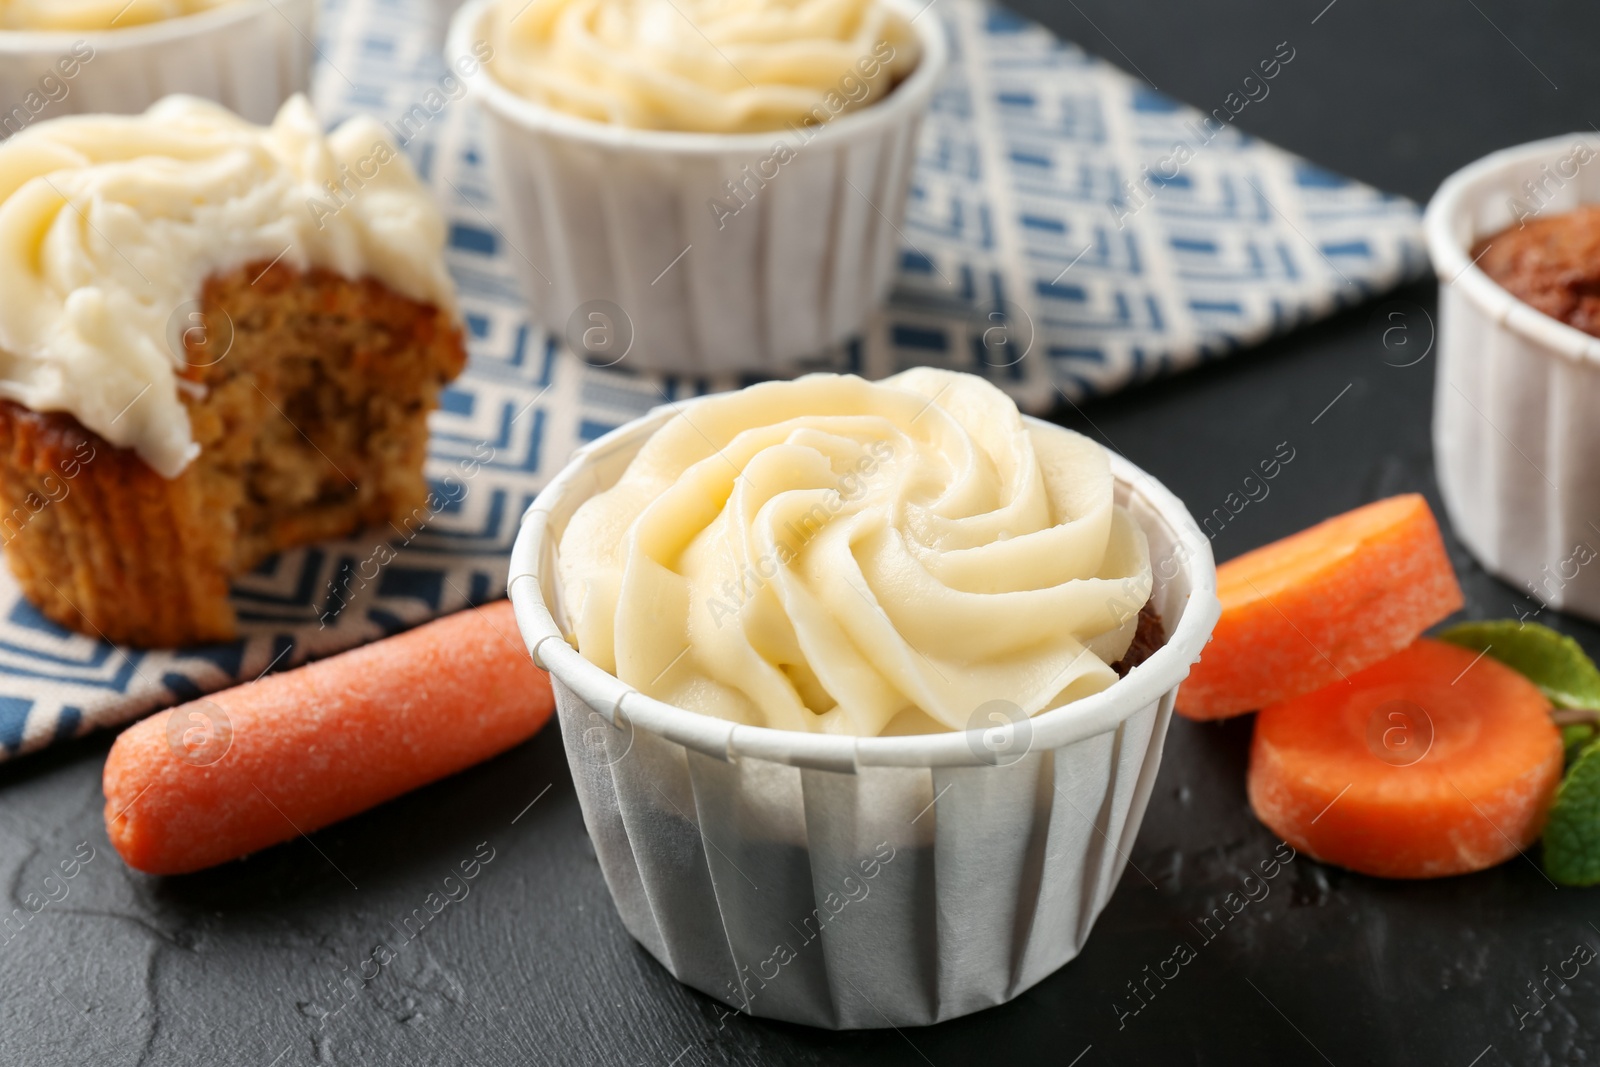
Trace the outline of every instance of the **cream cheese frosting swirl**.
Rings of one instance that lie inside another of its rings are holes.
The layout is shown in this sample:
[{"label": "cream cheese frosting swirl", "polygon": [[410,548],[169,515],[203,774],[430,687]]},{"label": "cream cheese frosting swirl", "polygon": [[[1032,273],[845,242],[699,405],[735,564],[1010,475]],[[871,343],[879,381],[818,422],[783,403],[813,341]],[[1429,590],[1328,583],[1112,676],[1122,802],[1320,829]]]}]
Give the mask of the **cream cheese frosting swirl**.
[{"label": "cream cheese frosting swirl", "polygon": [[211,102],[171,96],[139,117],[81,116],[40,123],[0,144],[0,394],[37,411],[65,411],[118,447],[131,447],[163,476],[176,477],[196,453],[178,382],[185,358],[171,326],[198,297],[208,276],[257,262],[326,268],[353,279],[370,276],[412,299],[454,309],[454,290],[442,263],[445,224],[413,171],[375,120],[357,117],[326,136],[304,97],[287,101],[271,127],[254,126]]},{"label": "cream cheese frosting swirl", "polygon": [[101,30],[127,27],[195,14],[232,3],[237,0],[0,0],[0,30]]},{"label": "cream cheese frosting swirl", "polygon": [[517,93],[561,111],[602,122],[638,128],[723,133],[752,132],[819,123],[878,100],[915,66],[920,55],[910,21],[878,0],[530,0],[500,0],[491,15],[492,73]]},{"label": "cream cheese frosting swirl", "polygon": [[557,556],[564,621],[583,656],[647,695],[691,710],[750,725],[861,736],[968,728],[980,708],[1002,699],[1029,716],[1102,690],[1117,680],[1109,665],[1125,655],[1153,580],[1145,534],[1115,500],[1109,457],[1097,444],[1069,430],[1025,423],[1008,397],[978,377],[918,368],[874,384],[852,376],[818,375],[755,386],[686,406],[651,435],[616,485],[581,504],[561,537]]}]

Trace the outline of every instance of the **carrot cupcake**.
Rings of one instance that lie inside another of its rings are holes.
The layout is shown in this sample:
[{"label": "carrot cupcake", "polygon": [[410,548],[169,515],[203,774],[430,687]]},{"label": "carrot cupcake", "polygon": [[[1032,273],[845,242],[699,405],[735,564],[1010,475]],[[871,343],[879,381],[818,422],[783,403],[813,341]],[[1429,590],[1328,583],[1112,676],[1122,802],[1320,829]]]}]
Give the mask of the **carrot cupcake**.
[{"label": "carrot cupcake", "polygon": [[41,121],[73,114],[138,114],[172,93],[192,94],[218,102],[252,121],[266,123],[292,94],[308,90],[316,33],[316,0],[0,0],[0,141]]},{"label": "carrot cupcake", "polygon": [[441,262],[445,226],[407,163],[377,123],[357,118],[325,137],[307,101],[296,96],[265,129],[202,100],[173,96],[137,118],[92,116],[44,122],[0,145],[0,523],[6,558],[27,596],[51,619],[89,634],[142,646],[174,646],[235,636],[228,580],[276,551],[408,514],[423,506],[427,414],[466,359],[451,284]]},{"label": "carrot cupcake", "polygon": [[446,55],[486,114],[490,171],[511,243],[519,249],[527,301],[549,331],[595,362],[647,371],[709,375],[781,370],[861,333],[893,282],[919,129],[948,57],[945,29],[936,14],[919,19],[917,0],[694,0],[470,0],[454,19]]},{"label": "carrot cupcake", "polygon": [[0,0],[0,28],[42,30],[83,30],[106,29],[116,26],[127,27],[195,14],[222,6],[237,0]]},{"label": "carrot cupcake", "polygon": [[507,583],[525,645],[550,674],[577,794],[598,860],[626,928],[676,977],[738,1012],[831,1028],[926,1025],[1008,1001],[1074,957],[1117,883],[1153,786],[1176,691],[1219,615],[1209,545],[1182,504],[1145,473],[1073,431],[1024,417],[1004,394],[982,379],[923,367],[875,383],[835,374],[766,383],[661,409],[582,448],[527,509]]}]

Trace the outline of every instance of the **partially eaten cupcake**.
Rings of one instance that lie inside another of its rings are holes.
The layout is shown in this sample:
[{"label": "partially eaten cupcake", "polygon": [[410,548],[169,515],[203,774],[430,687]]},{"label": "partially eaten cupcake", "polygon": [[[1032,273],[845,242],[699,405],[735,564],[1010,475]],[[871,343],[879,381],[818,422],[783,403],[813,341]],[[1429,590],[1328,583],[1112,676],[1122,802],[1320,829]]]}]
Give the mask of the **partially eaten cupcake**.
[{"label": "partially eaten cupcake", "polygon": [[230,579],[280,550],[408,516],[425,506],[426,416],[466,360],[452,286],[443,265],[444,224],[411,168],[376,121],[355,118],[326,137],[303,97],[287,102],[271,128],[256,127],[205,101],[175,96],[134,117],[87,116],[42,123],[0,146],[0,434],[0,540],[24,592],[47,616],[69,627],[121,643],[165,647],[232,638],[237,624],[228,596]]}]

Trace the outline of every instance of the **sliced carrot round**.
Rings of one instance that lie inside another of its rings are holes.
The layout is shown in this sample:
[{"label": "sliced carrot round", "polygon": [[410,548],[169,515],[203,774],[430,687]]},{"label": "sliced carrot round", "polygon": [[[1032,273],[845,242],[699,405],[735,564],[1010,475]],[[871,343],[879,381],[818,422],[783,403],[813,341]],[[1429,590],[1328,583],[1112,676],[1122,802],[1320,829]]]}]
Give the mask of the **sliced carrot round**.
[{"label": "sliced carrot round", "polygon": [[1376,665],[1314,693],[1268,707],[1257,717],[1248,776],[1249,800],[1259,819],[1291,845],[1325,862],[1385,878],[1423,878],[1465,873],[1496,865],[1537,840],[1562,770],[1563,752],[1559,731],[1550,718],[1548,701],[1533,683],[1500,663],[1454,645],[1423,639]]},{"label": "sliced carrot round", "polygon": [[1430,626],[1461,607],[1463,598],[1435,519],[1423,496],[1411,494],[1375,502],[1233,559],[1218,568],[1218,595],[1224,609],[1211,639],[1177,695],[1177,711],[1192,719],[1213,719],[1243,713],[1320,688],[1379,661],[1408,645]]}]

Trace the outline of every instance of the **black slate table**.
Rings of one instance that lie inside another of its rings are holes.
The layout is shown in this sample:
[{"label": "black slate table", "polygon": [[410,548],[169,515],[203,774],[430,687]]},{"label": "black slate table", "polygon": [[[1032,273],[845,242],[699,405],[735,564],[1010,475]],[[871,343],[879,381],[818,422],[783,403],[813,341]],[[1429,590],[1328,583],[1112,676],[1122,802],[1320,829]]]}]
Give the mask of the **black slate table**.
[{"label": "black slate table", "polygon": [[[1250,719],[1203,726],[1177,721],[1131,867],[1079,958],[1010,1005],[928,1029],[836,1034],[734,1017],[676,983],[630,940],[613,911],[581,822],[555,728],[498,759],[334,828],[205,875],[157,881],[127,871],[102,832],[100,774],[109,735],[0,767],[0,883],[10,910],[65,861],[94,852],[59,899],[0,943],[0,1064],[11,1065],[586,1064],[910,1064],[1436,1064],[1451,1067],[1592,1062],[1600,1052],[1600,968],[1587,966],[1540,1005],[1530,994],[1584,943],[1600,947],[1600,891],[1555,889],[1526,857],[1477,875],[1419,884],[1378,881],[1297,859],[1220,934],[1204,942],[1191,927],[1274,851],[1275,839],[1249,815],[1243,787]],[[1294,67],[1239,125],[1335,169],[1423,200],[1446,174],[1490,150],[1600,122],[1600,8],[1573,0],[1530,5],[1508,0],[1207,0],[1194,3],[1014,0],[1021,10],[1182,99],[1210,108],[1281,40],[1298,49]],[[1421,285],[1212,366],[1061,416],[1153,472],[1199,513],[1211,511],[1284,441],[1295,451],[1266,499],[1249,504],[1213,541],[1221,560],[1377,496],[1418,489],[1439,506],[1429,452],[1433,358],[1405,364],[1431,337],[1434,288]],[[338,990],[387,932],[474,853],[492,854],[465,899],[451,904],[354,998]],[[1538,604],[1486,575],[1452,542],[1473,616],[1509,616]],[[1198,952],[1165,987],[1143,981],[1186,938]],[[1600,630],[1547,612],[1542,617],[1600,651]]]}]

